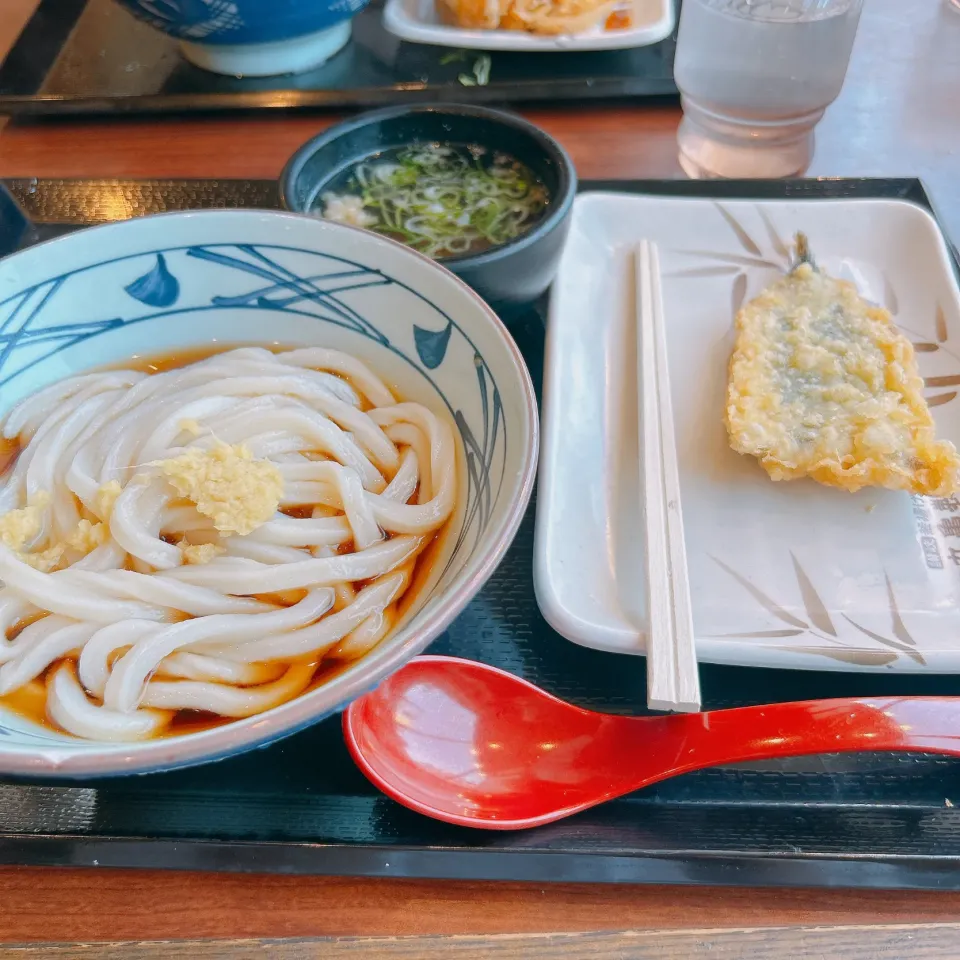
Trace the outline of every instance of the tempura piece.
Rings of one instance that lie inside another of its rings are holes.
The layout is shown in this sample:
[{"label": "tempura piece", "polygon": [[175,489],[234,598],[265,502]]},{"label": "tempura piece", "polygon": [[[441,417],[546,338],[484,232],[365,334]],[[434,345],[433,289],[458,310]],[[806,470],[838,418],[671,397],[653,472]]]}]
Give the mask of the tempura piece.
[{"label": "tempura piece", "polygon": [[853,284],[830,277],[814,265],[803,234],[796,235],[797,266],[741,309],[736,318],[737,341],[731,358],[725,419],[732,449],[756,457],[773,480],[789,480],[808,476],[823,484],[854,492],[866,486],[877,486],[942,497],[960,491],[960,459],[952,443],[936,440],[933,420],[923,396],[923,380],[919,374],[912,344],[896,327],[887,311],[863,301]]}]

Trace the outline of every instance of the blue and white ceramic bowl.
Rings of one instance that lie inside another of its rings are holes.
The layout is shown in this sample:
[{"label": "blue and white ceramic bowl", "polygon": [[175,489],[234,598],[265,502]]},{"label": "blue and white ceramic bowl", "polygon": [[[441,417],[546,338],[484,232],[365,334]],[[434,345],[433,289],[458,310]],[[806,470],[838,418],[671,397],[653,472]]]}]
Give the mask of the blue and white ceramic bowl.
[{"label": "blue and white ceramic bowl", "polygon": [[529,374],[511,336],[480,298],[444,268],[405,247],[368,232],[299,215],[249,211],[206,211],[163,215],[90,229],[31,248],[0,261],[0,413],[44,385],[92,367],[219,342],[327,346],[350,352],[371,365],[404,396],[447,413],[458,425],[461,455],[459,507],[412,616],[391,637],[326,684],[270,712],[201,732],[133,744],[88,743],[38,726],[0,703],[0,774],[95,776],[152,771],[217,759],[276,740],[337,711],[423,649],[452,621],[494,570],[514,536],[531,493],[537,460],[538,426],[536,402]]},{"label": "blue and white ceramic bowl", "polygon": [[140,19],[181,41],[181,48],[186,58],[200,67],[223,74],[259,76],[301,72],[318,66],[343,47],[349,39],[351,20],[370,0],[116,0]]}]

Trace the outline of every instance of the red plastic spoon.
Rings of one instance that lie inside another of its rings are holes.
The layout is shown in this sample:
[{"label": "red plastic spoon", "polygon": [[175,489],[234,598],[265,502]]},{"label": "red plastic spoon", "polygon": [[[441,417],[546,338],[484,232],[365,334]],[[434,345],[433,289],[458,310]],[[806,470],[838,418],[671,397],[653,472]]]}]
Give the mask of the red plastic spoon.
[{"label": "red plastic spoon", "polygon": [[456,824],[487,829],[521,829],[546,824],[672,776],[720,764],[814,754],[909,750],[960,755],[960,697],[840,699],[780,704],[693,714],[634,718],[590,712],[571,705],[510,674],[476,662],[448,657],[429,656],[414,659],[371,693],[353,702],[344,713],[343,726],[347,745],[363,773],[387,795],[421,813]]}]

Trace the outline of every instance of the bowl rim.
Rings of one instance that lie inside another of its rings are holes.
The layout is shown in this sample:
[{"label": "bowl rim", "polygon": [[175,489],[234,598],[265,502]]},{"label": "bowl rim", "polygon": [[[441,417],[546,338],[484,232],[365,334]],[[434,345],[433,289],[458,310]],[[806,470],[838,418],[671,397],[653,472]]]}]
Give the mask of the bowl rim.
[{"label": "bowl rim", "polygon": [[[496,570],[513,541],[526,512],[537,476],[540,425],[537,400],[529,369],[512,335],[494,310],[468,284],[438,262],[404,244],[362,228],[331,222],[293,211],[246,208],[174,211],[100,224],[47,240],[0,259],[0,271],[10,267],[21,255],[33,257],[38,249],[73,244],[93,231],[135,229],[139,224],[167,219],[188,221],[242,218],[255,221],[278,220],[310,225],[305,229],[337,234],[346,230],[372,245],[384,245],[423,263],[466,296],[492,326],[517,374],[519,393],[528,429],[528,443],[521,450],[522,468],[516,493],[509,501],[490,547],[478,558],[472,573],[439,598],[411,639],[393,649],[368,676],[361,671],[369,656],[361,657],[337,676],[345,688],[332,702],[312,704],[312,698],[330,686],[322,686],[255,716],[231,720],[207,730],[137,742],[98,742],[76,738],[79,748],[68,740],[7,750],[0,737],[0,774],[27,776],[38,780],[52,778],[80,780],[169,771],[223,760],[277,742],[337,713],[427,647],[458,616]],[[253,730],[257,731],[237,742],[237,735]]]},{"label": "bowl rim", "polygon": [[515,113],[483,106],[437,103],[396,106],[370,111],[333,125],[303,143],[288,160],[279,177],[279,200],[284,211],[312,215],[293,201],[295,183],[301,171],[311,156],[320,149],[340,138],[381,120],[417,114],[447,114],[488,120],[530,137],[557,166],[559,183],[553,203],[548,204],[546,215],[528,231],[513,239],[483,251],[433,259],[433,262],[446,266],[480,266],[497,261],[511,253],[530,247],[562,224],[571,210],[578,186],[576,168],[570,156],[557,140],[540,127]]}]

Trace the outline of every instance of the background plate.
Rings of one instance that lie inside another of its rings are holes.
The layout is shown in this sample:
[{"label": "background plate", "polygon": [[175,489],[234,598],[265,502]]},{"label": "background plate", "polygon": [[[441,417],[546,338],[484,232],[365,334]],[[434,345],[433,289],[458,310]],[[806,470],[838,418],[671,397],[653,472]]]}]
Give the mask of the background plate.
[{"label": "background plate", "polygon": [[630,256],[643,236],[660,244],[675,426],[698,654],[703,661],[810,669],[960,672],[960,499],[932,499],[870,488],[853,495],[808,481],[772,483],[754,460],[730,451],[722,418],[735,311],[785,272],[794,230],[804,231],[823,270],[854,281],[864,296],[887,307],[916,348],[940,435],[960,447],[960,299],[947,246],[933,217],[918,205],[897,200],[750,201],[581,194],[576,201],[571,232],[553,294],[544,389],[542,462],[535,565],[538,598],[549,622],[568,638],[600,649],[642,653],[645,618],[637,433],[636,343]]},{"label": "background plate", "polygon": [[633,25],[627,29],[609,30],[599,26],[574,35],[540,36],[519,31],[466,29],[440,23],[436,11],[436,0],[388,0],[384,9],[384,26],[390,32],[403,39],[413,42],[467,49],[540,52],[566,52],[626,49],[650,45],[666,39],[675,27],[673,0],[634,0],[632,7]]}]

